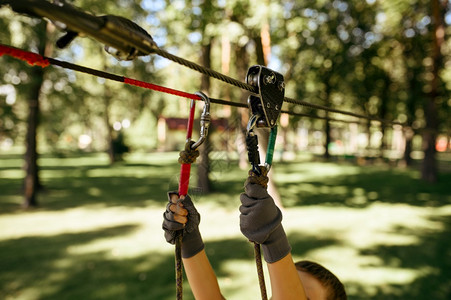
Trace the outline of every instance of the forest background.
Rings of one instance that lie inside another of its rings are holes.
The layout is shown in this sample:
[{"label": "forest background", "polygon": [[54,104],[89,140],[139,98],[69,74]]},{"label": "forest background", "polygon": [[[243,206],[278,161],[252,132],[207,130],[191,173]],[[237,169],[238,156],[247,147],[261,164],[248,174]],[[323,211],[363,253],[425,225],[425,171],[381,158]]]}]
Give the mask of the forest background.
[{"label": "forest background", "polygon": [[[115,14],[131,19],[151,34],[158,46],[170,52],[243,81],[248,68],[253,64],[267,65],[285,76],[286,96],[333,108],[337,108],[402,123],[407,126],[382,126],[378,123],[356,119],[293,105],[284,106],[292,112],[310,114],[312,118],[281,115],[276,161],[292,161],[299,158],[299,153],[309,153],[328,161],[346,161],[357,165],[378,164],[399,168],[410,167],[419,169],[421,181],[430,183],[440,191],[440,172],[447,172],[450,148],[451,124],[451,70],[449,33],[451,21],[450,2],[437,0],[295,1],[136,1],[76,0],[69,2],[93,14]],[[39,157],[47,155],[61,159],[101,152],[108,153],[108,164],[117,164],[136,153],[159,155],[183,148],[185,132],[176,125],[183,124],[188,114],[188,101],[160,93],[129,86],[55,67],[31,67],[15,59],[3,56],[0,62],[0,149],[4,154],[24,153],[23,197],[18,203],[25,207],[46,206],[45,195],[39,197],[38,191],[46,188],[40,177]],[[50,23],[13,13],[7,6],[0,9],[1,43],[97,69],[190,92],[203,90],[211,97],[246,103],[248,93],[201,75],[157,56],[147,56],[131,61],[119,61],[105,52],[101,44],[91,38],[77,38],[66,49],[59,49],[54,45],[62,33]],[[213,123],[209,140],[203,149],[196,176],[196,191],[205,194],[217,192],[212,174],[220,161],[235,162],[237,166],[247,168],[242,130],[247,122],[248,111],[213,104],[212,113]],[[282,206],[285,193],[272,185],[272,192]],[[346,122],[327,121],[323,118],[337,118]],[[450,201],[445,192],[444,202]]]}]

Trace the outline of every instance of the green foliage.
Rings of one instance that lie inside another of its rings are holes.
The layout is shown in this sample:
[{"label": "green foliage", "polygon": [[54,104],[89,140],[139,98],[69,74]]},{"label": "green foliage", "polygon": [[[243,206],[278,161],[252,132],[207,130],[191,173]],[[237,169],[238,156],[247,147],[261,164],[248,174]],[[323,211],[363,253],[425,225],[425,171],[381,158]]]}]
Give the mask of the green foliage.
[{"label": "green foliage", "polygon": [[[23,174],[20,155],[0,157],[0,228],[0,256],[4,258],[0,264],[0,298],[45,299],[173,299],[173,268],[172,249],[166,248],[159,232],[165,191],[177,188],[177,153],[154,154],[141,158],[138,154],[124,155],[125,160],[111,167],[105,155],[74,156],[75,150],[91,151],[107,149],[114,125],[131,124],[128,128],[122,127],[123,143],[133,150],[149,151],[157,148],[156,124],[159,116],[187,117],[187,103],[174,97],[54,67],[47,67],[41,94],[41,121],[38,134],[40,150],[66,155],[64,159],[44,155],[39,161],[45,193],[40,195],[43,207],[27,214],[18,210]],[[271,66],[286,75],[287,96],[384,118],[405,121],[418,131],[425,127],[424,102],[431,89],[431,54],[432,23],[429,0],[343,1],[339,0],[227,1],[73,0],[73,4],[97,15],[112,14],[130,18],[149,32],[160,46],[179,56],[198,62],[202,45],[212,44],[212,68],[221,71],[223,50],[230,46],[229,75],[240,79],[239,68],[257,63],[256,42],[266,21],[269,25],[272,55]],[[296,257],[312,256],[324,260],[339,257],[344,261],[329,261],[343,276],[349,288],[350,299],[449,299],[449,237],[449,174],[442,174],[438,185],[431,186],[418,181],[418,171],[362,167],[333,163],[302,162],[277,165],[276,179],[289,216],[285,220]],[[144,57],[131,62],[119,62],[104,52],[102,45],[90,38],[77,38],[66,50],[51,47],[63,33],[52,27],[48,34],[50,56],[98,69],[191,92],[200,88],[200,74],[155,56]],[[228,299],[253,298],[258,291],[247,287],[257,285],[249,280],[255,273],[247,245],[232,226],[209,226],[213,220],[205,213],[209,254]],[[24,144],[27,97],[32,81],[32,67],[10,57],[0,57],[0,147],[9,138],[17,145]],[[197,194],[202,211],[220,211],[220,220],[236,221],[237,194],[241,191],[243,173],[231,162],[216,156],[212,168],[215,204]],[[0,8],[0,42],[36,52],[36,28],[42,21],[13,13],[7,8]],[[442,12],[447,18],[437,102],[440,132],[450,131],[451,49],[448,2]],[[211,96],[239,100],[239,90],[212,80]],[[237,67],[234,62],[239,59],[236,49],[244,49],[249,65]],[[302,120],[314,130],[324,130],[323,121]],[[292,118],[290,126],[295,129],[300,118]],[[449,162],[441,161],[441,167],[449,168]],[[298,112],[317,113],[295,107]],[[230,254],[230,247],[240,250]]]},{"label": "green foliage", "polygon": [[[0,298],[5,299],[174,299],[175,293],[173,247],[165,242],[161,228],[162,214],[166,204],[166,192],[176,187],[179,168],[176,152],[125,155],[125,161],[110,166],[106,154],[69,155],[63,159],[45,155],[40,157],[41,177],[46,190],[38,196],[42,207],[29,211],[21,211],[22,160],[19,154],[0,155],[0,228]],[[298,160],[274,165],[277,183],[285,206],[284,223],[296,260],[306,258],[316,260],[333,270],[344,282],[351,300],[364,299],[448,299],[451,262],[448,253],[451,229],[449,219],[451,196],[448,186],[450,178],[450,161],[442,160],[443,171],[440,184],[433,186],[420,182],[418,170],[354,165],[348,162],[324,163],[306,160]],[[190,192],[202,216],[201,229],[206,245],[206,249],[226,299],[254,299],[259,293],[251,246],[239,231],[237,212],[246,172],[239,169],[236,161],[221,160],[221,153],[215,153],[216,161],[213,184],[216,193],[208,196],[200,195],[192,185]],[[185,299],[194,299],[185,280]]]},{"label": "green foliage", "polygon": [[[73,4],[95,15],[112,14],[129,18],[141,26],[152,35],[159,46],[177,55],[199,63],[202,45],[212,44],[212,69],[227,72],[230,76],[243,80],[240,70],[257,63],[257,42],[264,24],[268,23],[272,56],[269,65],[286,75],[287,96],[382,118],[394,119],[411,124],[413,129],[420,131],[425,125],[424,103],[431,88],[431,49],[432,25],[430,1],[422,0],[378,1],[347,1],[333,0],[311,1],[188,1],[184,0],[168,1],[98,1],[74,0]],[[46,70],[41,102],[41,150],[60,152],[79,148],[78,141],[81,135],[89,135],[93,142],[86,150],[105,150],[108,146],[108,135],[115,123],[129,120],[132,127],[124,132],[133,149],[155,149],[155,125],[143,136],[144,130],[137,131],[137,122],[147,118],[146,124],[156,124],[158,117],[186,117],[186,107],[174,97],[49,66]],[[159,57],[152,55],[129,62],[120,62],[103,51],[103,45],[92,39],[79,37],[66,49],[48,48],[50,56],[110,72],[191,92],[199,90],[201,79],[200,74]],[[0,140],[11,139],[21,145],[25,132],[26,102],[24,98],[30,83],[30,67],[11,58],[2,57],[0,85],[14,88],[17,100],[12,105],[0,91]],[[0,10],[0,25],[5,28],[0,37],[2,43],[33,50],[36,44],[33,27],[42,21],[11,13],[7,7]],[[449,96],[451,77],[448,66],[451,50],[449,39],[445,39],[437,100],[440,133],[446,133],[451,125]],[[212,80],[211,95],[238,101],[241,95],[239,89],[229,87],[216,80]],[[324,122],[304,120],[302,125],[324,131]],[[50,46],[63,34],[54,28],[48,34]],[[298,112],[324,115],[324,113],[306,108],[286,106]],[[241,61],[239,55],[247,56],[246,66],[237,66],[234,61]],[[290,128],[296,128],[301,117],[291,117]],[[214,117],[226,114],[213,105]],[[449,16],[449,4],[441,12]],[[449,26],[445,23],[445,37],[449,35]],[[231,60],[227,65],[223,59],[227,54]]]},{"label": "green foliage", "polygon": [[[153,100],[154,94],[148,91],[105,81],[94,77],[55,67],[47,67],[45,79],[41,92],[41,129],[39,133],[39,146],[42,151],[65,152],[69,149],[73,151],[79,148],[79,138],[84,135],[89,135],[92,141],[87,150],[102,150],[108,148],[108,127],[127,119],[131,124],[138,119],[145,107],[154,110],[162,104]],[[63,34],[53,28],[49,34],[50,43],[47,55],[94,68],[143,80],[158,82],[153,65],[154,58],[140,59],[133,63],[117,61],[104,52],[101,44],[89,38],[78,38],[66,49],[57,49],[52,45]],[[4,70],[9,70],[4,74],[0,85],[13,86],[16,95],[14,104],[10,99],[6,104],[6,95],[0,95],[2,121],[0,125],[0,142],[8,137],[18,144],[22,143],[25,134],[24,123],[27,111],[25,98],[28,83],[30,79],[30,67],[24,63],[7,57],[2,57]],[[8,8],[1,8],[1,21],[7,23],[9,29],[2,37],[3,43],[26,49],[33,46],[33,41],[26,38],[32,36],[32,26],[42,21],[12,14]],[[139,5],[140,1],[114,3],[97,1],[97,3],[78,1],[76,4],[90,12],[99,14],[106,13],[121,15],[133,19],[138,23],[144,21],[146,16]],[[150,115],[154,120],[158,116]],[[129,12],[128,16],[122,13]]]}]

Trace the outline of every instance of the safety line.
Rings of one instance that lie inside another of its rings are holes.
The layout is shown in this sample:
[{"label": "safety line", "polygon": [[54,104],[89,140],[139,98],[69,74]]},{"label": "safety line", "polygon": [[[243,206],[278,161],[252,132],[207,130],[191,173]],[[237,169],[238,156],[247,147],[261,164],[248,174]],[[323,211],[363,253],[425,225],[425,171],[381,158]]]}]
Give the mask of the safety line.
[{"label": "safety line", "polygon": [[50,65],[55,65],[63,68],[72,70],[119,82],[120,82],[139,87],[149,89],[174,95],[194,100],[201,100],[201,98],[197,95],[162,86],[118,75],[90,68],[44,56],[35,53],[12,47],[0,44],[0,56],[4,55],[8,55],[22,60],[33,66],[39,66],[44,68]]},{"label": "safety line", "polygon": [[[102,78],[111,80],[139,87],[166,93],[185,98],[196,100],[202,100],[198,95],[142,81],[98,70],[45,56],[6,45],[0,44],[0,56],[4,55],[8,55],[19,59],[25,61],[32,66],[46,67],[50,65],[55,65],[67,69],[96,76]],[[365,119],[379,122],[386,125],[405,125],[399,122],[386,120],[332,108],[286,97],[285,98],[286,102],[315,109],[328,111],[334,113],[346,115],[360,119]],[[344,120],[293,112],[286,110],[281,110],[281,113],[297,116],[346,123],[361,123],[361,121]],[[210,98],[211,103],[249,109],[247,104],[220,99]],[[213,77],[218,76],[220,73],[210,70]],[[249,90],[247,87],[248,85],[241,82],[244,85],[239,87]],[[235,83],[240,82],[232,78],[228,78]],[[201,68],[205,69],[204,67],[197,65]],[[182,60],[188,62],[190,61]],[[210,76],[210,74],[205,73]]]},{"label": "safety line", "polygon": [[315,109],[323,110],[329,112],[341,114],[350,116],[362,119],[364,119],[381,122],[381,123],[393,125],[405,125],[402,123],[397,121],[393,121],[371,116],[341,110],[321,105],[311,103],[306,101],[293,99],[291,98],[285,97],[284,100],[285,102],[303,106],[308,107]]},{"label": "safety line", "polygon": [[206,75],[217,79],[223,81],[227,83],[254,93],[258,93],[258,88],[254,86],[250,85],[228,76],[190,61],[177,56],[170,53],[160,48],[156,48],[153,53],[154,53],[172,61]]},{"label": "safety line", "polygon": [[[125,53],[138,50],[134,55],[144,55],[155,54],[196,71],[248,91],[255,94],[259,94],[258,87],[243,82],[211,69],[172,54],[157,46],[150,35],[145,30],[135,23],[130,20],[121,17],[108,15],[101,17],[97,17],[83,12],[72,6],[55,6],[47,2],[42,3],[41,6],[33,1],[22,1],[16,0],[16,2],[6,1],[16,11],[37,16],[54,19],[59,22],[65,23],[69,22],[68,30],[72,29],[75,33],[82,32],[112,47]],[[305,101],[284,97],[285,102],[345,115],[363,119],[378,121],[383,125],[400,125],[404,126],[404,124],[396,121],[391,121],[376,117],[355,113],[334,108],[327,106],[313,104]],[[126,83],[145,87],[149,87],[146,83],[142,82],[134,81]],[[128,41],[127,46],[123,48],[123,41]],[[85,25],[83,26],[77,26],[77,22]],[[117,81],[125,82],[122,79]],[[133,37],[134,39],[128,40]]]},{"label": "safety line", "polygon": [[[253,93],[258,94],[258,88],[256,87],[238,80],[190,61],[169,53],[161,48],[156,48],[153,53],[154,53],[179,64],[187,67],[194,70],[211,77],[218,79],[227,83],[246,90]],[[300,100],[293,99],[288,97],[284,97],[284,102],[290,103],[298,105],[340,114],[347,115],[358,118],[363,119],[371,120],[380,122],[384,124],[395,125],[399,125],[403,126],[406,125],[400,122],[387,120],[380,118],[364,115],[320,105],[315,104]],[[329,120],[328,117],[324,119]]]}]

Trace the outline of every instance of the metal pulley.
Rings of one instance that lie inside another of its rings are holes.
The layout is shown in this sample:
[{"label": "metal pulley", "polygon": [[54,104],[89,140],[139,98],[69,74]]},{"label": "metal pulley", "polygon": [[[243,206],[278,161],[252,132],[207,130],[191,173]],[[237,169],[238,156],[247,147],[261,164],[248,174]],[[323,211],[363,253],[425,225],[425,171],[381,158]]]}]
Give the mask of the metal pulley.
[{"label": "metal pulley", "polygon": [[276,124],[281,111],[284,98],[285,86],[283,75],[266,67],[260,65],[256,65],[249,68],[246,77],[246,83],[258,88],[258,94],[251,93],[248,99],[248,104],[252,114],[258,116],[258,120],[256,122],[256,126],[259,127],[273,128]]},{"label": "metal pulley", "polygon": [[85,12],[78,8],[64,1],[58,0],[53,3],[43,0],[0,0],[0,6],[4,5],[8,5],[16,12],[26,14],[33,17],[39,17],[48,19],[59,29],[66,31],[66,34],[57,41],[57,47],[62,48],[67,46],[78,36],[89,36],[105,44],[105,50],[120,60],[131,60],[138,56],[143,56],[154,52],[158,47],[150,35],[141,27],[135,23],[125,18],[119,16],[111,15],[96,16]]},{"label": "metal pulley", "polygon": [[283,75],[263,66],[258,65],[250,67],[246,76],[246,83],[258,88],[258,94],[252,93],[248,99],[248,104],[251,111],[251,115],[247,127],[246,142],[248,153],[248,159],[251,164],[254,173],[259,174],[261,171],[259,167],[260,161],[258,150],[258,138],[254,131],[255,128],[270,128],[270,134],[266,153],[265,166],[268,172],[272,164],[276,136],[277,134],[277,121],[279,117],[284,99],[285,85]]}]

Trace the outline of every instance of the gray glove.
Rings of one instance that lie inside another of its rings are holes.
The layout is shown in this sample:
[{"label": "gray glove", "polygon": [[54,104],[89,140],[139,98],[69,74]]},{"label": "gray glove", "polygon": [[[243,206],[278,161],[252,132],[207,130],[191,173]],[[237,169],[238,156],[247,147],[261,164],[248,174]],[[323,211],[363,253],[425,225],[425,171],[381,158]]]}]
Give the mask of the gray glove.
[{"label": "gray glove", "polygon": [[188,212],[186,225],[174,220],[175,214],[169,207],[174,204],[171,200],[171,195],[175,193],[178,197],[178,192],[169,192],[168,195],[169,202],[166,207],[166,210],[163,215],[164,220],[162,225],[166,241],[171,244],[175,244],[176,237],[178,234],[182,234],[182,245],[181,250],[183,258],[190,258],[204,249],[204,244],[198,228],[200,221],[200,216],[190,198],[187,194],[184,200],[180,200],[182,205]]},{"label": "gray glove", "polygon": [[251,175],[245,184],[245,192],[240,195],[241,204],[240,209],[240,227],[241,231],[250,241],[258,243],[262,245],[265,260],[269,263],[275,262],[283,258],[291,252],[291,248],[282,225],[282,214],[280,210],[275,204],[273,199],[267,192],[265,187],[255,182]]}]

